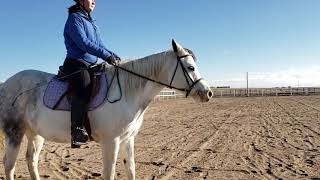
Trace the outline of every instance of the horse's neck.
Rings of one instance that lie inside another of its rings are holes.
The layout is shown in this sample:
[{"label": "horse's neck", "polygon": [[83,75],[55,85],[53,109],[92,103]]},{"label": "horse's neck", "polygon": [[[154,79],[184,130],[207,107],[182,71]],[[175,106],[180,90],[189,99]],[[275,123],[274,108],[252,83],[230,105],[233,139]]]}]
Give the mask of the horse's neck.
[{"label": "horse's neck", "polygon": [[[149,103],[154,97],[156,95],[162,90],[164,86],[150,81],[146,79],[137,76],[128,72],[119,69],[119,75],[120,83],[122,88],[123,98],[126,101],[134,102],[134,103],[138,102],[144,104]],[[123,68],[131,71],[141,75],[160,82],[167,83],[168,79],[164,72],[165,68],[169,65],[167,59],[172,56],[172,52],[168,51],[149,56],[139,59],[126,62],[120,65]],[[117,84],[114,82],[112,86],[113,91],[120,91],[115,85]],[[110,77],[114,71],[114,68],[110,68],[108,73]]]}]

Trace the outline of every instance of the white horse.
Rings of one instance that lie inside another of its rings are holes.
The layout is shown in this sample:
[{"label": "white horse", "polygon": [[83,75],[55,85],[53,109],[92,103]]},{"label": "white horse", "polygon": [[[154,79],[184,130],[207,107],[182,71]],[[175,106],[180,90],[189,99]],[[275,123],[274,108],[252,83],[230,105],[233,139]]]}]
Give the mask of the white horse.
[{"label": "white horse", "polygon": [[[119,81],[123,92],[123,96],[120,101],[113,103],[106,102],[94,110],[88,113],[92,130],[92,135],[95,141],[101,143],[103,158],[103,173],[105,179],[114,179],[116,162],[119,150],[125,166],[128,179],[135,179],[134,144],[134,138],[142,124],[144,114],[149,104],[160,91],[167,85],[182,90],[186,90],[189,95],[201,102],[207,102],[211,98],[212,93],[204,80],[202,80],[195,63],[194,54],[190,51],[183,48],[173,40],[173,51],[171,50],[148,56],[144,58],[119,64]],[[17,73],[1,85],[0,94],[0,122],[1,128],[5,135],[5,145],[4,166],[6,178],[10,180],[14,179],[15,164],[23,136],[26,135],[28,142],[26,157],[31,179],[40,179],[38,171],[38,165],[39,155],[45,139],[56,142],[69,143],[71,138],[70,134],[71,124],[69,111],[58,111],[49,109],[43,104],[44,86],[38,86],[44,82],[47,83],[54,75],[39,71],[31,70],[27,70]],[[119,88],[117,83],[113,83],[110,88],[109,98],[115,98],[119,97]],[[104,69],[109,81],[116,68],[112,66]],[[19,93],[20,95],[13,104],[13,102]]]}]

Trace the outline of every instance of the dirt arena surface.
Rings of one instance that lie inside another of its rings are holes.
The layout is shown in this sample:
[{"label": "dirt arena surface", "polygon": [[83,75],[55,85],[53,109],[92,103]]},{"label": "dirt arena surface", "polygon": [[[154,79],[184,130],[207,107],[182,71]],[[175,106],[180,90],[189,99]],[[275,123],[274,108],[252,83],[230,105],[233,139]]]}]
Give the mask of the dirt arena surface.
[{"label": "dirt arena surface", "polygon": [[[261,97],[239,98],[215,98],[208,103],[200,104],[188,99],[171,100],[152,103],[146,114],[143,125],[137,137],[135,146],[136,172],[137,179],[144,179],[148,180],[161,179],[165,180],[210,179],[320,179],[320,96],[296,96],[292,97]],[[97,143],[92,143],[79,149],[70,149],[70,144],[59,144],[46,141],[40,156],[39,168],[42,179],[101,179],[102,165],[100,147]],[[16,171],[17,179],[30,179],[25,160],[26,144],[24,140],[17,162]],[[118,161],[116,171],[116,179],[126,179],[122,164]],[[4,172],[2,162],[3,152],[0,152],[0,179],[4,179]]]}]

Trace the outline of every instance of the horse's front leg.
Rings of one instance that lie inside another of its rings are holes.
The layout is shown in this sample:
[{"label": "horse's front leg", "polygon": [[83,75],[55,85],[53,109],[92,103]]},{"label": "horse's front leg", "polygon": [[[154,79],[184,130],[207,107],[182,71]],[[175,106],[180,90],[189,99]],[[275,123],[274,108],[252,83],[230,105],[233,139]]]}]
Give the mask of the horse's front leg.
[{"label": "horse's front leg", "polygon": [[108,140],[104,140],[101,145],[102,147],[103,163],[104,167],[103,169],[104,179],[109,180],[113,180],[115,176],[115,168],[118,154],[119,150],[120,142],[119,138],[114,138],[116,139]]},{"label": "horse's front leg", "polygon": [[126,170],[126,174],[127,174],[129,180],[135,180],[135,169],[134,152],[134,137],[131,137],[127,140],[129,141],[123,141],[125,142],[121,143],[121,154],[124,165]]}]

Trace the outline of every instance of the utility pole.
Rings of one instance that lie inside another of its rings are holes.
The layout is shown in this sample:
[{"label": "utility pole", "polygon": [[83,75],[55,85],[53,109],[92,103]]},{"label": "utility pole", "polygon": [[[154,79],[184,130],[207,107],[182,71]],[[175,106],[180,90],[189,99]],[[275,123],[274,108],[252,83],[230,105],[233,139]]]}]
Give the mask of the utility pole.
[{"label": "utility pole", "polygon": [[247,88],[247,97],[249,97],[249,86],[248,75],[248,71],[246,74]]}]

